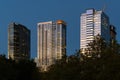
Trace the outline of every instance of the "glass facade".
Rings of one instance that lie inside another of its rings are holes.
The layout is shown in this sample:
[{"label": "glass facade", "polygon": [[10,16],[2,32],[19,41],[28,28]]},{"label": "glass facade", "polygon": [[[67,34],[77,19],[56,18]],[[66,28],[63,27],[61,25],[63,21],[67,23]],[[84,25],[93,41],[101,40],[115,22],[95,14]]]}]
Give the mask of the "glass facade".
[{"label": "glass facade", "polygon": [[114,25],[110,25],[110,31],[111,39],[110,40],[112,44],[114,44],[116,39],[116,35],[117,35],[115,26]]},{"label": "glass facade", "polygon": [[81,14],[81,23],[80,27],[81,25],[80,32],[80,48],[82,51],[82,53],[85,53],[85,49],[87,48],[88,42],[89,44],[92,40],[93,42],[94,36],[95,36],[99,34],[100,35],[108,42],[110,41],[110,34],[109,23],[109,19],[107,15],[105,13],[101,11],[97,11],[93,9],[88,9],[90,10],[86,10],[86,13]]},{"label": "glass facade", "polygon": [[17,61],[23,59],[29,59],[30,57],[30,30],[29,30],[24,26],[20,24],[12,23],[9,25],[8,32],[8,58],[10,58]]},{"label": "glass facade", "polygon": [[55,22],[50,21],[48,22],[44,22],[38,23],[38,30],[37,28],[38,32],[37,34],[38,36],[38,41],[37,58],[38,59],[37,64],[38,67],[43,67],[43,68],[45,71],[47,67],[54,63],[57,59],[61,59],[64,53],[65,55],[66,53],[66,24],[63,22],[65,21],[59,20]]}]

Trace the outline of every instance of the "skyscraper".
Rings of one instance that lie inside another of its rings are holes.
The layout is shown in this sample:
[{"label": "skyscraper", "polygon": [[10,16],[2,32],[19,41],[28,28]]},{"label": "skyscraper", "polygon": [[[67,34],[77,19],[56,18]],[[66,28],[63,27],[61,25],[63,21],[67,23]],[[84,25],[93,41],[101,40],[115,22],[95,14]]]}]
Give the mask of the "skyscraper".
[{"label": "skyscraper", "polygon": [[99,36],[100,34],[102,38],[103,37],[108,43],[110,40],[110,32],[109,21],[109,17],[102,11],[98,11],[94,9],[90,9],[86,10],[86,13],[81,14],[81,23],[80,28],[81,26],[80,31],[80,48],[83,54],[85,53],[85,49],[87,48],[88,42],[89,44],[92,40],[93,42],[94,36],[95,36],[99,34]]},{"label": "skyscraper", "polygon": [[15,23],[11,23],[9,26],[8,31],[8,58],[10,58],[17,61],[24,59],[29,59],[30,57],[30,30],[28,29],[23,25]]},{"label": "skyscraper", "polygon": [[116,27],[115,29],[114,25],[110,25],[110,32],[111,38],[110,39],[112,44],[115,42],[117,33],[116,32]]},{"label": "skyscraper", "polygon": [[60,20],[59,20],[55,22],[50,21],[48,22],[44,22],[38,23],[38,30],[37,28],[38,32],[37,30],[38,42],[37,57],[37,66],[42,68],[44,72],[45,71],[46,71],[48,66],[49,66],[54,63],[55,63],[56,60],[61,59],[62,59],[62,56],[66,54],[66,23],[64,21]]}]

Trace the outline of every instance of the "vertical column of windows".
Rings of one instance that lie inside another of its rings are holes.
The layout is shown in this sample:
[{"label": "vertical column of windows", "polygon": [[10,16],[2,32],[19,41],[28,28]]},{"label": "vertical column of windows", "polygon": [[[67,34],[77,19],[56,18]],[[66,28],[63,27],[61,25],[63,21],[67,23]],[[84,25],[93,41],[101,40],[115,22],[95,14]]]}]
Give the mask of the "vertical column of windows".
[{"label": "vertical column of windows", "polygon": [[55,62],[56,52],[56,34],[57,30],[56,32],[57,28],[56,30],[56,24],[54,22],[51,27],[52,29],[52,50],[51,54],[52,62]]},{"label": "vertical column of windows", "polygon": [[64,25],[62,25],[62,41],[61,45],[62,43],[62,48],[61,55],[64,55],[66,52],[66,26]]},{"label": "vertical column of windows", "polygon": [[42,65],[44,65],[44,24],[42,24],[42,54],[41,52],[42,56]]},{"label": "vertical column of windows", "polygon": [[85,48],[86,40],[86,16],[84,15],[82,16],[81,17],[81,31],[80,29],[81,33],[81,37],[80,35],[81,39],[79,40],[81,40],[80,44],[82,45],[79,47],[84,48]]},{"label": "vertical column of windows", "polygon": [[93,14],[89,14],[87,15],[86,16],[86,21],[87,19],[86,26],[86,47],[90,41],[91,42],[93,40],[94,32],[94,15]]},{"label": "vertical column of windows", "polygon": [[95,27],[94,32],[95,32],[94,35],[96,35],[100,34],[101,36],[101,15],[102,14],[99,13],[95,14],[94,22],[95,20],[94,24],[95,22],[95,26],[94,29]]}]

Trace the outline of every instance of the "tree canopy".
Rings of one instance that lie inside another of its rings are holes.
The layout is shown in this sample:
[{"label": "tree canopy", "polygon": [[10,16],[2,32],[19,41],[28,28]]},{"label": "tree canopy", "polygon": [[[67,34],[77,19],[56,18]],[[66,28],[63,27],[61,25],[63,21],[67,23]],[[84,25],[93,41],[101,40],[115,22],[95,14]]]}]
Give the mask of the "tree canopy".
[{"label": "tree canopy", "polygon": [[90,53],[91,57],[89,57],[81,55],[80,50],[75,52],[73,55],[67,56],[65,54],[61,60],[57,60],[56,63],[50,66],[47,72],[39,72],[38,67],[37,69],[36,65],[33,60],[22,60],[18,62],[14,61],[10,59],[6,59],[4,55],[0,55],[0,80],[120,80],[120,46],[117,42],[117,41],[111,44],[106,43],[101,37],[97,37],[97,38],[88,44],[88,49],[91,50]]},{"label": "tree canopy", "polygon": [[14,61],[15,60],[7,59],[4,55],[0,55],[0,80],[40,80],[40,74],[36,66],[36,65],[33,60],[22,60],[18,62]]},{"label": "tree canopy", "polygon": [[[120,46],[117,42],[113,44],[112,45],[105,42],[101,37],[96,37],[94,41],[89,44],[88,43],[88,48],[91,48],[89,49],[94,50],[90,52],[92,56],[91,57],[83,56],[80,55],[80,51],[72,55],[67,57],[66,60],[62,61],[62,60],[57,61],[57,63],[50,66],[49,70],[50,71],[41,73],[44,76],[40,77],[43,79],[41,80],[120,80]],[[81,58],[85,58],[83,59],[81,61]],[[101,56],[98,56],[99,55]]]}]

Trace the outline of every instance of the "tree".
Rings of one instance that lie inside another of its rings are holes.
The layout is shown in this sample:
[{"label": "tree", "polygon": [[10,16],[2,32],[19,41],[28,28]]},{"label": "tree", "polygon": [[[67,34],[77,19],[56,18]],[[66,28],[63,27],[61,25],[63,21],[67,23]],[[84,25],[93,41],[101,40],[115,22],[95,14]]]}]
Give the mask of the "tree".
[{"label": "tree", "polygon": [[36,65],[33,60],[23,60],[19,62],[13,61],[15,60],[7,59],[6,58],[4,55],[0,55],[0,80],[40,80],[40,73],[39,73],[37,68]]},{"label": "tree", "polygon": [[108,44],[106,42],[99,34],[93,38],[95,39],[89,43],[88,44],[86,50],[85,48],[85,52],[83,56],[81,53],[81,57],[85,58],[88,57],[93,58],[97,58],[101,56],[102,54],[100,53],[103,53],[105,49],[106,49]]},{"label": "tree", "polygon": [[49,67],[49,71],[47,72],[43,72],[42,75],[42,80],[79,80],[80,78],[80,60],[78,56],[76,55],[78,53],[75,53],[75,54],[67,57],[67,59],[66,61],[66,57],[64,57],[60,60],[59,60],[54,64]]},{"label": "tree", "polygon": [[[80,79],[83,80],[107,80],[105,79],[110,80],[119,80],[120,78],[120,53],[119,55],[120,51],[120,45],[117,43],[112,44],[112,45],[104,43],[104,40],[97,38],[99,39],[97,39],[90,43],[88,48],[89,48],[94,51],[91,51],[91,54],[95,54],[90,57],[85,57],[83,61],[81,61],[81,72],[80,77],[81,75]],[[100,54],[100,57],[98,57],[98,54]]]}]

